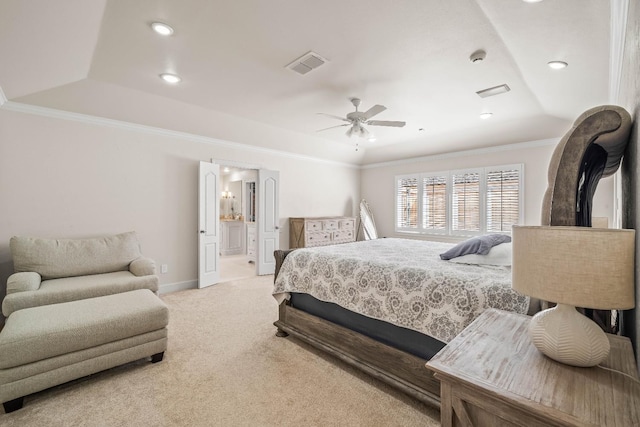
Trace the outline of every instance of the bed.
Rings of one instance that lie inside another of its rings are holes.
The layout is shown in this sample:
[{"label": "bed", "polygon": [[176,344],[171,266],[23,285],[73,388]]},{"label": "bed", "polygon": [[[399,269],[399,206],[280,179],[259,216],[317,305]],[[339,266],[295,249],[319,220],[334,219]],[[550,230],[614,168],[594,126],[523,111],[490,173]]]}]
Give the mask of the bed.
[{"label": "bed", "polygon": [[[539,302],[509,293],[509,267],[465,266],[438,260],[436,254],[450,246],[439,243],[426,243],[431,249],[418,249],[415,242],[401,249],[396,239],[379,239],[324,249],[314,248],[315,255],[308,254],[306,249],[275,251],[276,265],[274,295],[279,301],[279,318],[275,323],[280,337],[290,334],[354,366],[426,403],[439,406],[440,384],[427,373],[424,364],[458,332],[486,307],[492,307],[531,314],[539,309]],[[541,225],[567,225],[590,226],[592,200],[600,177],[611,175],[618,169],[629,139],[632,121],[628,112],[617,106],[605,105],[590,109],[581,115],[557,145],[549,164],[548,183],[541,210]],[[450,306],[432,307],[425,305],[425,298],[411,299],[419,293],[408,284],[407,300],[396,299],[386,287],[389,283],[397,285],[398,278],[398,276],[432,278],[432,289]],[[388,295],[379,295],[359,289],[360,284],[369,281]],[[433,284],[438,277],[454,285],[450,292]],[[360,264],[350,267],[344,259],[355,254],[360,256]],[[317,266],[306,273],[297,266],[297,258],[303,259],[301,263]],[[370,256],[369,247],[379,246],[380,255],[374,260]],[[481,287],[480,292],[468,292],[467,285]],[[356,298],[365,303],[358,309]],[[408,261],[402,253],[412,255]],[[418,315],[428,310],[430,315]],[[602,321],[603,328],[608,326],[606,321]],[[381,312],[384,307],[392,309]]]},{"label": "bed", "polygon": [[512,290],[510,266],[463,264],[441,260],[439,255],[451,248],[453,244],[404,239],[387,238],[314,248],[298,249],[294,251],[276,251],[277,268],[273,293],[279,304],[279,319],[275,322],[280,336],[290,334],[325,351],[428,404],[439,405],[439,384],[424,368],[425,363],[488,307],[523,313],[531,312],[529,298]]}]

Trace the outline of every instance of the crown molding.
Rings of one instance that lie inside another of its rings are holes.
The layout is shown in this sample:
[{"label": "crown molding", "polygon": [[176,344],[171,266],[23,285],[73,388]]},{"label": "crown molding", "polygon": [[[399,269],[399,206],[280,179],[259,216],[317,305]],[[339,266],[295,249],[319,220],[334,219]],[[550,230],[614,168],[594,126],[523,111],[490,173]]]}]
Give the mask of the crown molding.
[{"label": "crown molding", "polygon": [[619,100],[619,95],[623,64],[627,21],[629,0],[611,0],[611,9],[610,24],[611,28],[610,41],[609,85],[609,102],[612,104],[618,104]]},{"label": "crown molding", "polygon": [[453,152],[419,157],[392,161],[368,164],[361,166],[361,169],[370,169],[391,166],[415,163],[419,162],[440,160],[454,158],[488,154],[498,152],[525,149],[551,145],[555,145],[559,142],[561,138],[552,138],[548,139],[538,140],[482,148]]},{"label": "crown molding", "polygon": [[44,107],[8,101],[2,102],[2,95],[0,91],[0,105],[3,110],[36,115],[51,118],[73,121],[98,126],[109,127],[185,140],[195,142],[259,153],[272,155],[330,165],[359,169],[360,165],[351,163],[341,162],[279,150],[261,147],[183,132],[171,130],[129,122],[105,118]]},{"label": "crown molding", "polygon": [[0,87],[0,107],[1,107],[8,102],[8,101],[2,89],[2,87]]}]

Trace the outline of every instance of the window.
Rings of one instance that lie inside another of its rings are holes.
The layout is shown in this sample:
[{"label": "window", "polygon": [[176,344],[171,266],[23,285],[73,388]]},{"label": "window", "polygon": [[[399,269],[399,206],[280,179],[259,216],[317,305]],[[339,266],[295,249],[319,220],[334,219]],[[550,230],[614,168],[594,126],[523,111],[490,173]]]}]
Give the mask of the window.
[{"label": "window", "polygon": [[467,232],[474,233],[480,231],[480,172],[458,172],[451,174],[452,178],[452,206],[451,210],[452,218],[452,231],[459,232]]},{"label": "window", "polygon": [[467,235],[479,234],[487,232],[510,232],[511,226],[522,222],[522,197],[523,165],[510,165],[480,169],[464,170],[435,173],[396,176],[396,231],[432,234]]},{"label": "window", "polygon": [[418,177],[410,177],[408,178],[401,178],[397,180],[397,209],[396,213],[397,221],[397,227],[404,229],[418,229],[418,214],[417,210],[418,194]]},{"label": "window", "polygon": [[446,231],[447,222],[446,219],[446,202],[447,198],[446,191],[447,176],[425,176],[423,179],[423,193],[422,202],[423,206],[422,213],[422,229],[440,232]]},{"label": "window", "polygon": [[510,232],[512,225],[517,225],[520,221],[520,170],[511,169],[513,170],[492,170],[487,172],[486,181],[486,232]]}]

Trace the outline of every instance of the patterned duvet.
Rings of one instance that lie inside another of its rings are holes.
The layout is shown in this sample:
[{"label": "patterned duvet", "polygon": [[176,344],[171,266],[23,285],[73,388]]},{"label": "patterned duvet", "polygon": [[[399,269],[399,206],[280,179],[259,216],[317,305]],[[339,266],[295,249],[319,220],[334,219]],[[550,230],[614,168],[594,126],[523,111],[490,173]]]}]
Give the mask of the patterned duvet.
[{"label": "patterned duvet", "polygon": [[439,254],[450,248],[452,244],[403,239],[386,238],[381,239],[314,248],[298,249],[290,253],[285,259],[275,283],[273,294],[279,303],[288,298],[290,292],[307,293],[320,300],[334,303],[351,311],[429,335],[446,343],[450,341],[488,307],[521,313],[527,313],[530,298],[511,290],[511,267],[485,266],[458,264],[441,260]]}]

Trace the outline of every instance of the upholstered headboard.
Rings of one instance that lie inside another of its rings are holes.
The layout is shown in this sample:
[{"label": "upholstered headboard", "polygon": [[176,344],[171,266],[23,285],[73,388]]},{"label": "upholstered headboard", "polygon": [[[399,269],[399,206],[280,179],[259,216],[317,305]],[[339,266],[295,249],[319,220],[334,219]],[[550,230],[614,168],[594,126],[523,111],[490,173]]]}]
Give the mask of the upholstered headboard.
[{"label": "upholstered headboard", "polygon": [[587,110],[575,121],[573,126],[561,140],[557,146],[550,161],[548,172],[548,186],[543,200],[541,224],[556,226],[591,226],[591,206],[596,187],[600,178],[611,175],[618,169],[629,139],[632,121],[628,112],[622,106],[604,105]]}]

